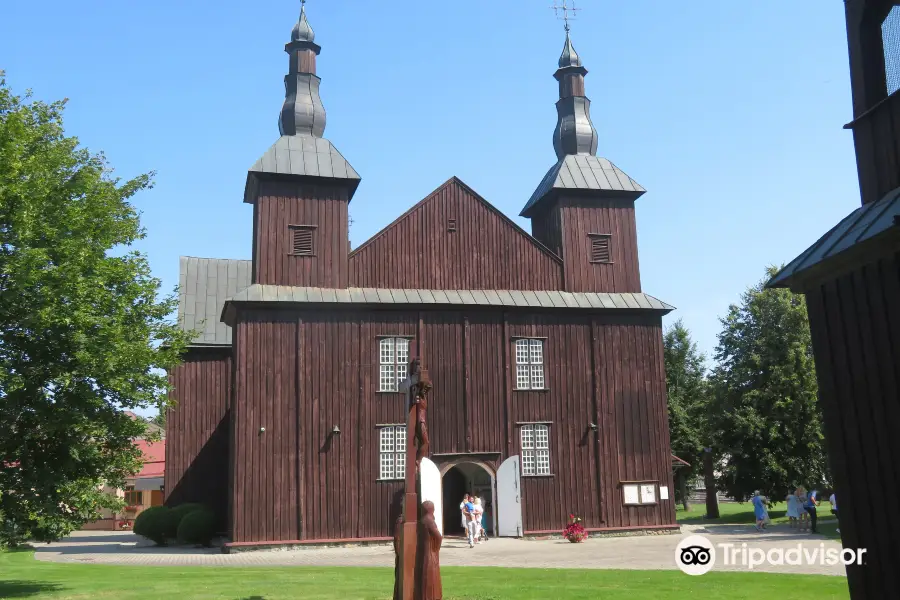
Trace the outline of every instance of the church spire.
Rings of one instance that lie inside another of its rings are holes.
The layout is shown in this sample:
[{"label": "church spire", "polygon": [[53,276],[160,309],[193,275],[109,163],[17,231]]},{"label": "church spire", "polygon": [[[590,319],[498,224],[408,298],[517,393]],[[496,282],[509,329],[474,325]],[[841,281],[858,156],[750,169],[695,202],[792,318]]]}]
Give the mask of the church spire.
[{"label": "church spire", "polygon": [[305,0],[301,0],[301,11],[299,20],[292,29],[290,42],[284,47],[289,56],[289,71],[285,78],[285,98],[279,118],[279,131],[282,136],[309,136],[321,138],[324,133],[326,122],[326,113],[319,94],[320,79],[316,74],[316,58],[322,49],[314,42],[315,34],[307,19],[305,8]]},{"label": "church spire", "polygon": [[590,101],[585,95],[585,87],[584,78],[587,73],[571,41],[567,23],[565,44],[558,63],[559,68],[553,76],[558,80],[560,100],[556,103],[558,118],[553,140],[557,158],[562,159],[568,155],[596,155],[599,138],[590,118]]}]

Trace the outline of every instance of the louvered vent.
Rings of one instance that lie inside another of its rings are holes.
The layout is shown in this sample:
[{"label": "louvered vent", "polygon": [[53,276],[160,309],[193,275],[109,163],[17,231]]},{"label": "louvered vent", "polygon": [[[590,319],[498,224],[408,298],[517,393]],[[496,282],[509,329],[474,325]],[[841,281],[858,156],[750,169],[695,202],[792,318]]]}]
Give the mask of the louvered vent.
[{"label": "louvered vent", "polygon": [[610,242],[610,235],[595,235],[591,237],[591,263],[611,263]]},{"label": "louvered vent", "polygon": [[457,230],[457,220],[455,219],[448,219],[448,231],[451,232],[456,232]]},{"label": "louvered vent", "polygon": [[314,228],[310,227],[292,227],[292,246],[293,250],[292,254],[298,256],[310,256],[314,255]]}]

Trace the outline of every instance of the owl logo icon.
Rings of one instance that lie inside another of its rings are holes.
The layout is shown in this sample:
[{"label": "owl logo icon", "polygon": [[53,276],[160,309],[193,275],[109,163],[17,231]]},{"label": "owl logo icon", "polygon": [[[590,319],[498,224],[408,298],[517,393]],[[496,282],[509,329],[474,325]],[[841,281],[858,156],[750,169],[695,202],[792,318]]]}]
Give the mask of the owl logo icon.
[{"label": "owl logo icon", "polygon": [[676,548],[675,555],[675,562],[681,571],[691,576],[702,575],[710,571],[715,563],[715,549],[712,543],[705,536],[693,535],[680,541]]}]

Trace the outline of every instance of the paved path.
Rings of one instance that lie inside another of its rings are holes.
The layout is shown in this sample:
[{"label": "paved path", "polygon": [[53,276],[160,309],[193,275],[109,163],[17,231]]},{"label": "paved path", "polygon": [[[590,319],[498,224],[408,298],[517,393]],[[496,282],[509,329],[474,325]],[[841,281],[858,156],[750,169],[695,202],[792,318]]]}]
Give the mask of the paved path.
[{"label": "paved path", "polygon": [[[776,526],[767,532],[759,533],[747,526],[716,525],[712,526],[683,526],[681,535],[644,536],[590,539],[580,545],[561,540],[527,541],[511,539],[493,539],[470,550],[463,540],[446,539],[441,554],[441,564],[447,566],[485,566],[508,567],[617,569],[675,569],[675,547],[682,538],[692,534],[704,535],[714,544],[731,543],[739,547],[745,542],[766,551],[773,548],[793,549],[799,543],[808,548],[841,548],[840,544],[820,536],[793,533],[785,526]],[[70,563],[165,566],[332,566],[393,567],[394,558],[391,546],[380,546],[259,551],[225,555],[216,549],[157,548],[130,532],[79,532],[60,542],[36,546],[36,560]],[[754,569],[763,572],[845,575],[844,566],[815,565],[798,566],[765,566]],[[723,566],[720,559],[715,570],[745,570],[741,567]]]}]

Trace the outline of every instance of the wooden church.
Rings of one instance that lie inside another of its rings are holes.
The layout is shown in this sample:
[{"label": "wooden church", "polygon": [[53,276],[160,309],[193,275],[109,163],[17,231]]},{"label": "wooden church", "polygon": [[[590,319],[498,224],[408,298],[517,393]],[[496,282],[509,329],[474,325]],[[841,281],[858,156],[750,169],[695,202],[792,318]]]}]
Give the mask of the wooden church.
[{"label": "wooden church", "polygon": [[166,503],[203,502],[215,508],[232,547],[389,540],[403,490],[406,395],[400,388],[411,358],[419,357],[433,379],[428,415],[432,451],[421,467],[422,498],[435,501],[444,534],[461,531],[458,504],[465,491],[485,498],[488,527],[495,535],[519,537],[559,532],[574,513],[594,532],[675,529],[661,319],[674,308],[641,291],[634,205],[645,190],[610,161],[596,156],[598,141],[585,94],[586,70],[567,35],[555,76],[559,87],[558,120],[552,140],[557,158],[520,212],[532,222],[531,236],[455,176],[352,252],[348,235],[348,207],[362,178],[327,138],[315,62],[321,50],[303,9],[288,44],[289,66],[277,140],[249,170],[243,199],[253,208],[252,261],[182,257],[180,323],[198,333],[182,364],[170,374],[176,406],[167,415]]}]

